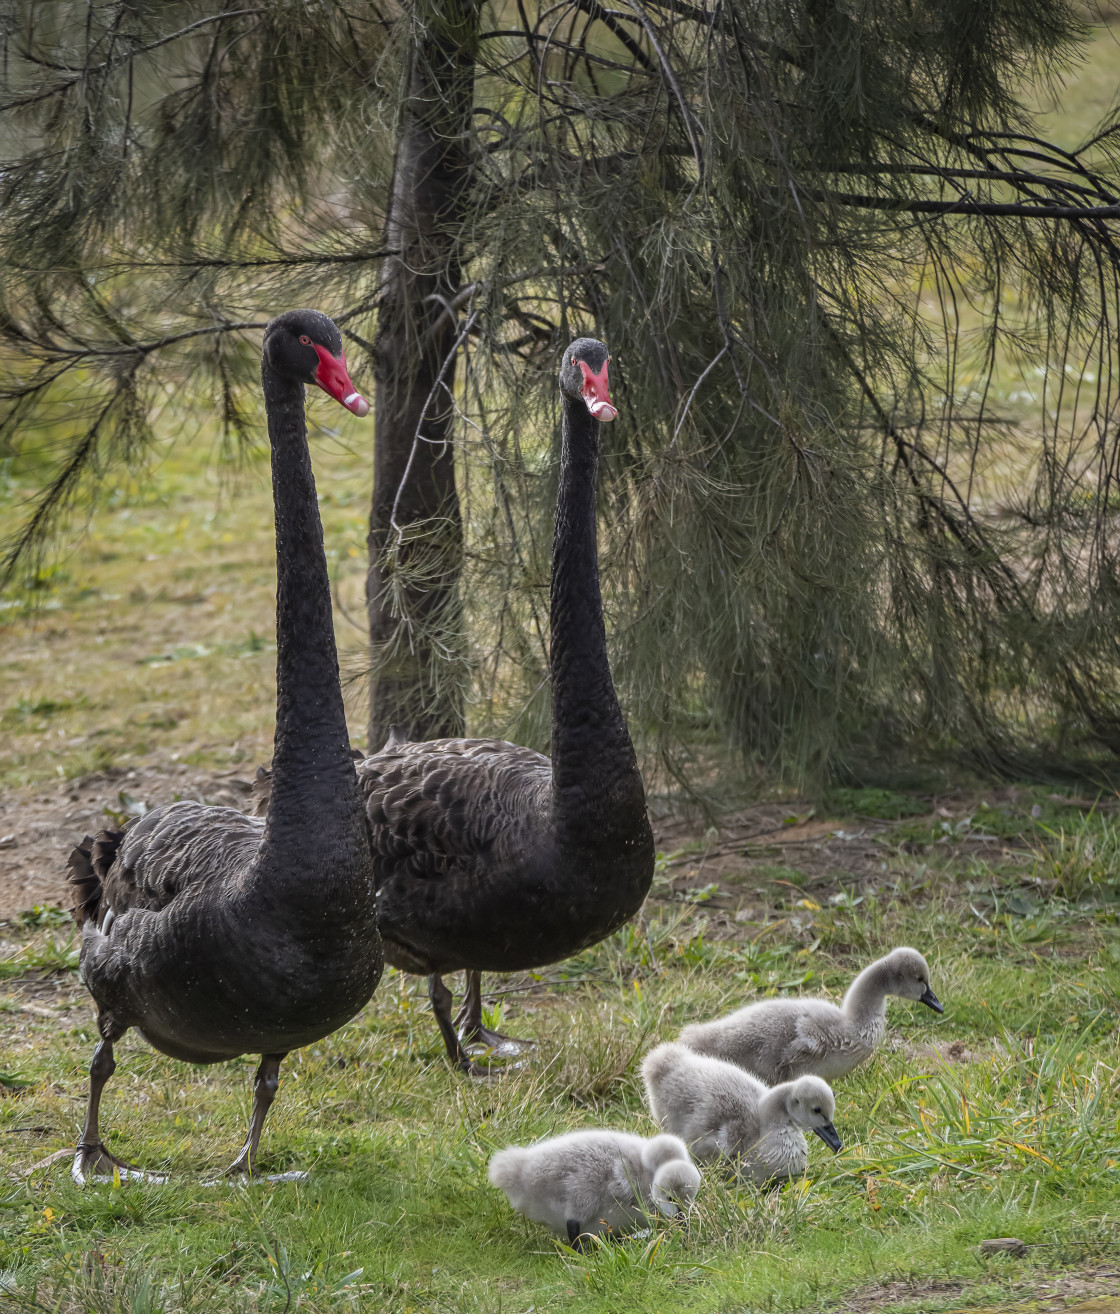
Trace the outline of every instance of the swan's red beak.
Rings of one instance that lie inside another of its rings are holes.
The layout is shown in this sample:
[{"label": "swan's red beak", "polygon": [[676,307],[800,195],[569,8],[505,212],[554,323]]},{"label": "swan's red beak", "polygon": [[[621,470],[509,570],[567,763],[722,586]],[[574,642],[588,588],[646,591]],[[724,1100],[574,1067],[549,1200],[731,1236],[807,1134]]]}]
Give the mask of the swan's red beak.
[{"label": "swan's red beak", "polygon": [[314,382],[347,409],[359,417],[365,416],[370,410],[369,403],[355,388],[349,376],[343,352],[336,358],[324,347],[316,343],[312,343],[319,358],[319,363],[314,376]]},{"label": "swan's red beak", "polygon": [[578,359],[578,364],[583,375],[584,382],[581,393],[592,416],[601,421],[607,422],[615,420],[618,412],[609,399],[608,369],[609,361],[604,363],[599,373],[595,373],[584,360]]}]

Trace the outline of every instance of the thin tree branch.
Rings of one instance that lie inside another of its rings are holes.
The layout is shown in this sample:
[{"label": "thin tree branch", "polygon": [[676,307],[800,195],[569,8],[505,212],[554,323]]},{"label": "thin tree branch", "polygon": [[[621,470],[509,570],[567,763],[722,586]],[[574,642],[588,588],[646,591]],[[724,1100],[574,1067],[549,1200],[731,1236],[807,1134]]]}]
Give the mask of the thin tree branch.
[{"label": "thin tree branch", "polygon": [[[165,36],[143,46],[130,49],[127,54],[119,58],[105,60],[98,64],[83,68],[72,77],[41,92],[13,99],[0,105],[0,112],[41,102],[64,93],[79,83],[99,72],[131,63],[135,58],[168,44],[202,27],[240,16],[257,15],[268,12],[264,7],[243,10],[227,11],[200,19],[174,33]],[[29,53],[20,52],[22,57],[39,64],[47,62],[33,58]],[[54,65],[47,65],[51,67],[66,67]]]}]

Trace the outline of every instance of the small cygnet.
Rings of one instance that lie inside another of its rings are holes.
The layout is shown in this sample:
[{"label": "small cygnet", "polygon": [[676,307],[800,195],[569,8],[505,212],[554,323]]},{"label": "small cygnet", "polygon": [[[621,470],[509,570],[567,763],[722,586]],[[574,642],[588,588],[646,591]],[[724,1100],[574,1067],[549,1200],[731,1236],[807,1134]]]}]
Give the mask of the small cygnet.
[{"label": "small cygnet", "polygon": [[772,1086],[811,1073],[832,1082],[868,1059],[886,1032],[886,996],[893,995],[921,1002],[940,1014],[944,1009],[930,989],[930,970],[923,956],[913,948],[900,947],[868,966],[855,978],[839,1007],[827,1000],[808,998],[776,998],[748,1005],[721,1019],[684,1027],[678,1041],[697,1052],[733,1062]]},{"label": "small cygnet", "polygon": [[658,1045],[643,1061],[642,1072],[651,1113],[660,1126],[685,1141],[694,1155],[701,1160],[724,1158],[732,1161],[738,1171],[760,1183],[802,1174],[807,1166],[808,1149],[804,1131],[812,1131],[836,1152],[843,1146],[832,1122],[835,1106],[832,1090],[821,1078],[808,1076],[770,1088],[734,1064],[693,1052],[679,1043]]},{"label": "small cygnet", "polygon": [[621,1235],[643,1225],[658,1211],[669,1218],[693,1204],[701,1179],[684,1143],[675,1136],[661,1135],[650,1138],[608,1130],[575,1131],[526,1146],[509,1147],[494,1154],[489,1166],[489,1182],[505,1192],[513,1208],[567,1238],[574,1246],[581,1235]]}]

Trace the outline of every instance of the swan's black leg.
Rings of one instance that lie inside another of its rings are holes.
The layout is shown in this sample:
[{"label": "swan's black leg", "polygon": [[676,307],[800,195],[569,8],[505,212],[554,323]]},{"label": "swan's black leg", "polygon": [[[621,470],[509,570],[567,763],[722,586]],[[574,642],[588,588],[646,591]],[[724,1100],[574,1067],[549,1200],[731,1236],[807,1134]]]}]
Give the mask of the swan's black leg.
[{"label": "swan's black leg", "polygon": [[438,973],[431,973],[428,978],[429,998],[450,1060],[467,1075],[477,1075],[478,1071],[461,1045],[451,1018],[451,1007],[453,996]]},{"label": "swan's black leg", "polygon": [[581,1231],[581,1226],[579,1220],[573,1219],[567,1219],[566,1226],[569,1246],[577,1252],[582,1253],[585,1248],[585,1243]]},{"label": "swan's black leg", "polygon": [[507,1036],[484,1027],[481,1019],[482,1011],[481,972],[470,970],[465,972],[465,991],[462,1005],[455,1020],[455,1024],[461,1044],[482,1043],[501,1056],[513,1056],[532,1046],[533,1042]]},{"label": "swan's black leg", "polygon": [[83,1185],[90,1180],[112,1180],[114,1176],[156,1180],[162,1180],[110,1154],[101,1140],[99,1130],[99,1108],[104,1087],[115,1071],[116,1066],[113,1051],[113,1042],[122,1035],[122,1031],[101,1040],[95,1048],[90,1067],[90,1087],[86,1118],[81,1138],[77,1146],[71,1172],[76,1183]]},{"label": "swan's black leg", "polygon": [[265,1118],[277,1092],[280,1065],[286,1056],[286,1053],[263,1055],[255,1075],[254,1086],[254,1101],[248,1137],[237,1158],[227,1170],[227,1175],[257,1175],[256,1163],[258,1145]]}]

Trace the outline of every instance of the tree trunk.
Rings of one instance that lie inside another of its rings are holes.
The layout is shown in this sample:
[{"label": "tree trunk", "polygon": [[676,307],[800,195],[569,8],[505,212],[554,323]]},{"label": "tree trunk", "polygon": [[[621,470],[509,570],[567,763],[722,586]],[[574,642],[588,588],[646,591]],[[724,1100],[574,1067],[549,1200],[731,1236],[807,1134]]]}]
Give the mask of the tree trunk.
[{"label": "tree trunk", "polygon": [[414,740],[462,733],[464,658],[459,582],[462,562],[462,525],[455,481],[451,399],[460,327],[451,305],[460,285],[460,235],[470,187],[470,138],[474,67],[479,25],[477,0],[418,0],[413,15],[415,38],[410,51],[407,94],[401,110],[393,182],[385,233],[385,248],[398,253],[384,261],[374,359],[375,391],[374,483],[370,523],[367,589],[371,667],[369,751],[378,751],[394,724]]}]

